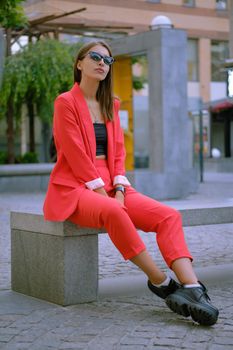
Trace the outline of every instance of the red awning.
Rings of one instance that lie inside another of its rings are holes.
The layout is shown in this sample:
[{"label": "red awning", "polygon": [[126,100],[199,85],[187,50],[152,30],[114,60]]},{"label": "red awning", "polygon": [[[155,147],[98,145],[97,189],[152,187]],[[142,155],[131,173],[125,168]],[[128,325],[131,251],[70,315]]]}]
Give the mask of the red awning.
[{"label": "red awning", "polygon": [[219,103],[214,106],[212,106],[210,107],[210,111],[213,113],[218,113],[225,110],[232,109],[233,107],[233,103],[232,103],[228,101],[224,101],[224,102]]}]

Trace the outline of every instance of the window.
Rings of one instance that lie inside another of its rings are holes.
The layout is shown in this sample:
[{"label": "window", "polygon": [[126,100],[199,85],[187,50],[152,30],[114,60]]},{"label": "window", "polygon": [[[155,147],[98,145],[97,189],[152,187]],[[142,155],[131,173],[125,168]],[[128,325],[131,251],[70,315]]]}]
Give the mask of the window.
[{"label": "window", "polygon": [[188,42],[187,54],[188,64],[188,81],[198,81],[198,47],[197,40],[189,39]]},{"label": "window", "polygon": [[228,42],[212,41],[211,46],[211,80],[217,82],[225,82],[226,80],[226,74],[224,70],[223,69],[223,65],[225,61],[229,56],[229,46]]},{"label": "window", "polygon": [[183,5],[189,7],[195,7],[195,0],[183,0]]},{"label": "window", "polygon": [[227,0],[216,0],[216,9],[219,10],[227,10]]}]

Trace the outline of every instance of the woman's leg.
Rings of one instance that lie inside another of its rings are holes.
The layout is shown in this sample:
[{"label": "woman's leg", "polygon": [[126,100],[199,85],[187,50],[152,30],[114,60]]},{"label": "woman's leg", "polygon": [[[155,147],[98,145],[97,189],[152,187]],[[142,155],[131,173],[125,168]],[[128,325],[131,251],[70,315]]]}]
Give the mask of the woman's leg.
[{"label": "woman's leg", "polygon": [[[149,279],[155,283],[161,283],[166,277],[164,273],[157,267],[148,253],[145,246],[137,232],[135,227],[128,215],[126,208],[122,208],[115,198],[101,196],[94,192],[86,190],[80,198],[77,211],[69,218],[69,220],[82,226],[105,227],[110,237],[117,249],[118,249],[125,259],[129,259],[146,273]],[[109,172],[106,160],[97,159],[96,164],[100,177],[104,180],[106,189],[109,193],[110,196],[114,197],[114,194],[111,177]]]},{"label": "woman's leg", "polygon": [[[140,228],[144,231],[153,231],[157,233],[157,241],[161,252],[168,265],[175,273],[178,279],[184,286],[177,286],[176,282],[171,279],[168,285],[154,286],[151,280],[148,281],[148,286],[152,292],[165,299],[167,304],[171,310],[186,317],[191,316],[193,320],[203,325],[212,325],[216,323],[218,318],[218,309],[210,303],[210,300],[204,285],[199,283],[191,262],[192,258],[188,250],[184,237],[182,226],[181,216],[177,211],[149,198],[129,189],[125,199],[125,204],[128,209],[128,213],[136,227]],[[140,265],[142,269],[148,264],[148,257],[141,254]],[[151,275],[158,274],[156,267],[149,263],[151,270]]]},{"label": "woman's leg", "polygon": [[166,279],[166,275],[158,268],[149,254],[147,250],[144,250],[144,251],[140,253],[134,257],[129,260],[139,267],[147,276],[150,281],[155,284],[160,284]]},{"label": "woman's leg", "polygon": [[126,210],[116,199],[104,196],[88,189],[83,191],[80,197],[77,210],[67,219],[70,221],[81,226],[100,228],[105,228],[114,244],[121,254],[123,255],[124,259],[130,259],[145,250],[145,246],[134,225],[126,212]]},{"label": "woman's leg", "polygon": [[[128,214],[136,227],[141,229],[146,232],[156,232],[157,243],[162,254],[167,264],[175,273],[179,281],[183,284],[192,284],[197,283],[197,278],[192,267],[192,262],[191,264],[192,257],[187,247],[185,240],[180,213],[174,209],[167,206],[137,192],[133,189],[130,188],[126,193],[125,204],[128,210]],[[153,270],[157,270],[155,266]]]},{"label": "woman's leg", "polygon": [[143,271],[153,283],[159,284],[165,280],[166,276],[156,265],[147,251],[145,246],[135,227],[127,213],[126,209],[122,208],[120,204],[113,198],[101,196],[101,195],[89,190],[85,190],[81,196],[79,201],[78,208],[68,219],[72,222],[81,226],[101,228],[104,227],[107,231],[113,243],[125,259],[129,259]]},{"label": "woman's leg", "polygon": [[198,283],[198,279],[193,269],[193,267],[190,259],[188,258],[178,258],[172,263],[171,268],[173,270],[181,284],[196,284]]}]

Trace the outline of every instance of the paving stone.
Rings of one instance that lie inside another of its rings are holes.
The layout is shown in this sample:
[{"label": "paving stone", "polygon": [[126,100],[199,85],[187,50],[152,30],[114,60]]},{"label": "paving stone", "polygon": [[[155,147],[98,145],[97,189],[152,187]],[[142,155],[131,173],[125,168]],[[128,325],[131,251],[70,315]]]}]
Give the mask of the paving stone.
[{"label": "paving stone", "polygon": [[123,337],[123,338],[120,343],[122,345],[141,345],[145,346],[148,345],[150,337],[146,337],[142,336],[142,338],[140,335],[136,335],[135,332],[131,335],[127,336]]},{"label": "paving stone", "polygon": [[13,329],[9,327],[6,327],[2,328],[1,326],[0,331],[0,342],[1,340],[1,336],[4,334],[13,335],[17,334],[17,330],[15,329]]},{"label": "paving stone", "polygon": [[215,344],[220,345],[232,345],[232,349],[233,347],[233,336],[231,333],[231,335],[223,337],[222,335],[217,337],[213,340]]},{"label": "paving stone", "polygon": [[153,340],[153,346],[157,345],[159,346],[163,346],[168,348],[172,347],[181,348],[182,341],[180,339],[176,339],[172,338],[174,339],[164,338],[156,338],[156,340]]},{"label": "paving stone", "polygon": [[3,333],[1,334],[0,335],[0,343],[6,343],[10,341],[14,336],[14,334]]},{"label": "paving stone", "polygon": [[25,343],[21,342],[23,343],[18,343],[12,344],[8,343],[5,347],[1,348],[1,345],[0,348],[2,350],[32,350],[31,345],[31,343]]},{"label": "paving stone", "polygon": [[[145,350],[146,348],[147,347],[142,345],[138,345],[132,344],[134,345],[117,345],[119,346],[115,349],[120,350]],[[110,348],[109,350],[111,350]]]},{"label": "paving stone", "polygon": [[221,345],[213,344],[207,349],[210,350],[232,350],[232,345]]},{"label": "paving stone", "polygon": [[[7,303],[1,303],[2,292],[10,290],[10,243],[9,210],[39,210],[42,204],[45,193],[37,194],[1,194],[0,203],[0,344],[0,350],[118,350],[152,350],[178,349],[225,350],[232,350],[233,315],[232,280],[227,285],[216,282],[216,286],[211,286],[209,293],[213,302],[221,309],[218,323],[212,327],[202,327],[188,319],[173,313],[167,308],[164,302],[155,296],[147,294],[128,296],[121,295],[107,298],[94,303],[77,305],[64,308],[51,304],[34,300],[24,296],[17,296],[9,293]],[[232,224],[185,228],[185,235],[195,259],[193,264],[197,267],[228,263],[232,256],[233,244],[232,234],[233,230]],[[119,277],[125,275],[138,275],[142,273],[129,262],[124,262],[110,241],[107,235],[102,235],[99,240],[100,252],[100,278],[106,278],[111,276]],[[147,234],[140,232],[152,255],[160,267],[166,267],[158,250],[154,234]]]},{"label": "paving stone", "polygon": [[68,342],[67,343],[63,343],[59,348],[58,350],[84,350],[84,349],[83,345],[80,345],[75,342],[76,343]]}]

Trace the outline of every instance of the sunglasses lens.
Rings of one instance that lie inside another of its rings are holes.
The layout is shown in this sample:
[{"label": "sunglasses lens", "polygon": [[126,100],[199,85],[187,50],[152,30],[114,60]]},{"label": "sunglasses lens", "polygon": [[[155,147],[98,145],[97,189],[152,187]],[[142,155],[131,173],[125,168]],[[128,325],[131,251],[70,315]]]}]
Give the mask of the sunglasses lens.
[{"label": "sunglasses lens", "polygon": [[104,60],[103,58],[105,64],[107,65],[111,65],[114,61],[113,57],[107,56],[105,58],[104,56]]},{"label": "sunglasses lens", "polygon": [[110,65],[114,62],[114,58],[109,56],[103,56],[96,52],[91,51],[90,53],[89,51],[90,56],[94,61],[99,62],[103,59],[103,60],[106,65]]},{"label": "sunglasses lens", "polygon": [[93,52],[90,52],[90,56],[93,60],[98,62],[101,61],[102,57],[97,53]]}]

